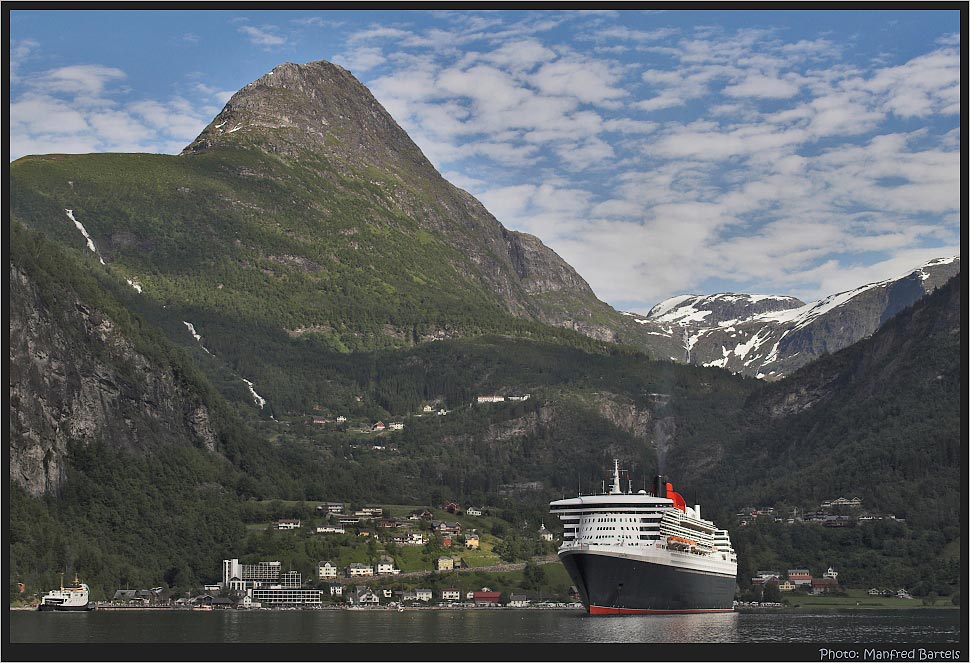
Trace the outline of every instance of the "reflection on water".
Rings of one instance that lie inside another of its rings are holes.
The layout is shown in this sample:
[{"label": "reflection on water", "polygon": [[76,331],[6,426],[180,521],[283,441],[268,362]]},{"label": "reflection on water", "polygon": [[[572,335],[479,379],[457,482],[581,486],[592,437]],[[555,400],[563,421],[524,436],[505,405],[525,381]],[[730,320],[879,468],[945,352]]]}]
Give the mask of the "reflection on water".
[{"label": "reflection on water", "polygon": [[321,611],[211,611],[49,613],[10,611],[11,642],[204,642],[389,643],[497,643],[559,642],[590,643],[944,643],[960,641],[959,610],[929,610],[811,614],[745,614],[733,613],[639,616],[589,616],[579,611],[483,610],[451,611],[415,610],[402,612],[378,610],[366,611],[325,610]]},{"label": "reflection on water", "polygon": [[599,618],[592,618],[580,615],[575,624],[577,630],[583,634],[578,638],[583,641],[609,643],[672,642],[738,642],[738,628],[741,615],[736,613],[713,613],[708,614],[658,615],[636,615]]}]

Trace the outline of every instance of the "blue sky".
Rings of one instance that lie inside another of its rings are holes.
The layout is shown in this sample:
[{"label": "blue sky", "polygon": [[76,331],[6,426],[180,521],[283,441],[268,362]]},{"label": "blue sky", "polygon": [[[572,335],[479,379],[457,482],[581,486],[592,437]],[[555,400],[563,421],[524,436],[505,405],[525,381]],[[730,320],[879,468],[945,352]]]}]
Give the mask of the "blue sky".
[{"label": "blue sky", "polygon": [[284,62],[330,61],[343,65],[370,89],[448,180],[474,194],[505,226],[536,235],[577,269],[600,298],[621,310],[644,312],[664,298],[685,293],[741,292],[794,295],[809,301],[862,284],[901,275],[935,257],[960,254],[960,43],[958,10],[811,10],[521,11],[425,10],[253,11],[243,5],[227,10],[15,10],[10,12],[10,157],[53,152],[155,152],[176,154],[200,132],[235,91]]}]

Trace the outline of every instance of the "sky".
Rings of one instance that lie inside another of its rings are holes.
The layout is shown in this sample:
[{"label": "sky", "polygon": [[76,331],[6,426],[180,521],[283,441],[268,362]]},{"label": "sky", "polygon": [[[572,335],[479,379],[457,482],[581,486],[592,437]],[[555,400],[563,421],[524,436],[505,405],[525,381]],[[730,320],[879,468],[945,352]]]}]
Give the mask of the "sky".
[{"label": "sky", "polygon": [[573,266],[600,298],[619,310],[642,313],[671,295],[725,292],[790,295],[808,302],[867,283],[900,276],[932,259],[960,254],[960,116],[961,52],[959,10],[724,9],[613,10],[259,10],[226,2],[228,9],[55,10],[13,9],[9,17],[9,158],[42,153],[141,152],[176,154],[208,124],[234,92],[284,62],[330,61],[346,67],[375,95],[446,179],[475,195],[504,226],[535,235]]}]

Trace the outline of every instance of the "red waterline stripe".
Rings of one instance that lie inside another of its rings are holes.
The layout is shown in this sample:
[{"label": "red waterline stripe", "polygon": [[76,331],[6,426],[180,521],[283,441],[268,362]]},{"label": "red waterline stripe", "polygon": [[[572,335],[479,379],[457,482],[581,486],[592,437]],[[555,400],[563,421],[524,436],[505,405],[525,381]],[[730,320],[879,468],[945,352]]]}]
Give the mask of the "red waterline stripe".
[{"label": "red waterline stripe", "polygon": [[589,608],[589,614],[672,614],[699,613],[710,613],[733,612],[733,609],[703,609],[681,610],[663,610],[641,609],[615,608],[591,605]]}]

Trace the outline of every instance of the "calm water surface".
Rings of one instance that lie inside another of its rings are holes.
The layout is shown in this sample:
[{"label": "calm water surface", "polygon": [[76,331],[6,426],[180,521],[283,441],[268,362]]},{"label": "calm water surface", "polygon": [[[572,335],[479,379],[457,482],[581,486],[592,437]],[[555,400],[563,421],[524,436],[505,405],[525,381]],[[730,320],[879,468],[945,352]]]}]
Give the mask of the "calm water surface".
[{"label": "calm water surface", "polygon": [[372,643],[379,642],[402,643],[649,643],[960,643],[961,635],[960,610],[907,610],[813,614],[747,613],[647,616],[591,617],[580,611],[526,610],[476,610],[454,611],[416,610],[401,612],[379,610],[361,611],[335,610],[307,611],[216,611],[44,613],[29,611],[10,611],[10,641],[14,643],[43,642],[136,643],[165,642],[198,643]]}]

